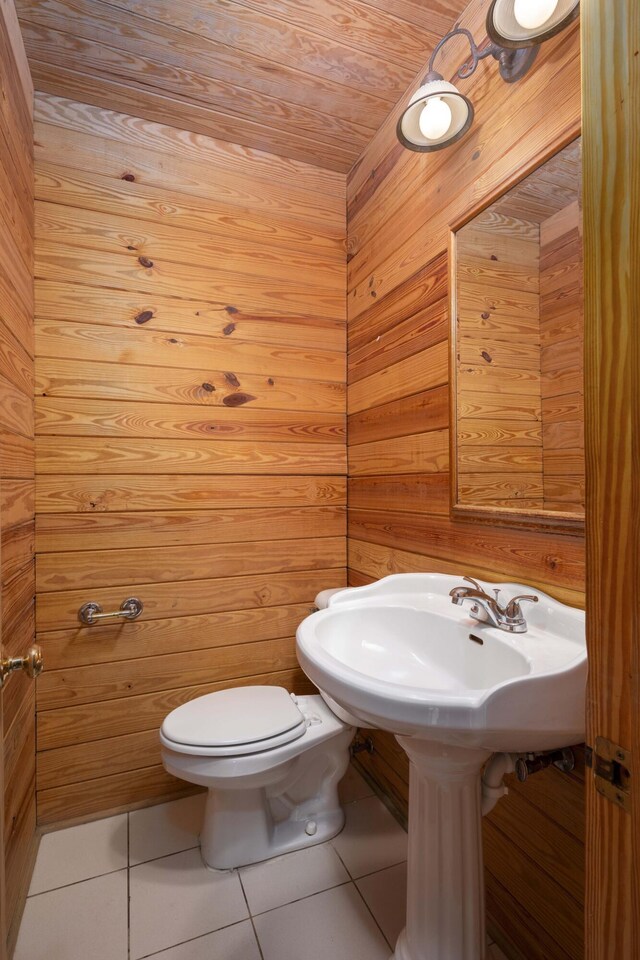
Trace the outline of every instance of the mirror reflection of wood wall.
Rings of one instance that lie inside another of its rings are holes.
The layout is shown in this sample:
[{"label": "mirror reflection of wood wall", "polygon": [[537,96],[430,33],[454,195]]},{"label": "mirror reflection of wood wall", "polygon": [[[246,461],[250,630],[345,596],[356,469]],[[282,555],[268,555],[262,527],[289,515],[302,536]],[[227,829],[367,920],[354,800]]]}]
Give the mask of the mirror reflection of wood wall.
[{"label": "mirror reflection of wood wall", "polygon": [[583,370],[583,296],[580,140],[573,142],[458,231],[456,236],[457,308],[457,476],[459,504],[515,508],[523,511],[584,513]]}]

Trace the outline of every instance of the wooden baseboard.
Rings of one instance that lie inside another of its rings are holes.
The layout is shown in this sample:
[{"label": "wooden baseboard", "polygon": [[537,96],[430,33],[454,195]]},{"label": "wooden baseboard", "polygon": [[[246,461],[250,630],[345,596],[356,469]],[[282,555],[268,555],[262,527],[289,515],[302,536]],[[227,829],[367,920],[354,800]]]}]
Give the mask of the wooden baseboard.
[{"label": "wooden baseboard", "polygon": [[205,788],[185,784],[183,788],[161,797],[153,797],[132,803],[120,805],[81,816],[57,821],[38,824],[38,832],[39,836],[74,826],[107,818],[111,816],[168,802],[204,791]]},{"label": "wooden baseboard", "polygon": [[396,802],[395,798],[385,791],[381,787],[372,776],[368,770],[355,758],[352,759],[352,764],[365,781],[371,788],[375,794],[387,808],[402,827],[406,831],[408,827],[408,822],[407,811]]}]

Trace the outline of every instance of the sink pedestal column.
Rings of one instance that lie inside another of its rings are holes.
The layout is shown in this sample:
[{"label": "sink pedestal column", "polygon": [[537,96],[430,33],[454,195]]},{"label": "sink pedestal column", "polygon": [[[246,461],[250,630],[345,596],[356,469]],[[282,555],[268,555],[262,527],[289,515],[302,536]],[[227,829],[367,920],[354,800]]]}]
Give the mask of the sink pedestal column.
[{"label": "sink pedestal column", "polygon": [[398,741],[410,758],[409,829],[407,916],[406,926],[399,938],[394,955],[395,960],[483,960],[485,953],[484,885],[481,828],[481,767],[490,755],[489,751],[448,746],[437,742],[398,736]]}]

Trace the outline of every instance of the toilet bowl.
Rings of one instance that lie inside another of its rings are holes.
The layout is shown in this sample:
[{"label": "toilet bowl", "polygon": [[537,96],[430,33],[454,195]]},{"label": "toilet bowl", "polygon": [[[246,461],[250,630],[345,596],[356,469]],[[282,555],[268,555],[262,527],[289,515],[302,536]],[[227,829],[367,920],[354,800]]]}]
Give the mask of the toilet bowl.
[{"label": "toilet bowl", "polygon": [[184,780],[209,788],[200,845],[205,863],[213,869],[229,869],[260,861],[330,839],[343,828],[344,814],[338,799],[337,787],[349,764],[349,746],[356,729],[335,715],[320,696],[292,696],[283,687],[249,686],[225,690],[199,697],[175,709],[166,717],[160,732],[163,763],[168,772]]}]

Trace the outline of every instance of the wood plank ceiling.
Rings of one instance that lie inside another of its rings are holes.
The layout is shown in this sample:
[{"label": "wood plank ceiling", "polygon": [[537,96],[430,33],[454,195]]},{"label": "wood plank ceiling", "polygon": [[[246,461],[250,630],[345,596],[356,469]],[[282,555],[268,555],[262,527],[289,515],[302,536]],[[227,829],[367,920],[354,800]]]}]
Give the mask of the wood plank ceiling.
[{"label": "wood plank ceiling", "polygon": [[425,62],[434,44],[451,27],[468,0],[270,0],[20,0],[17,4],[36,89],[314,164],[337,171],[348,171]]}]

